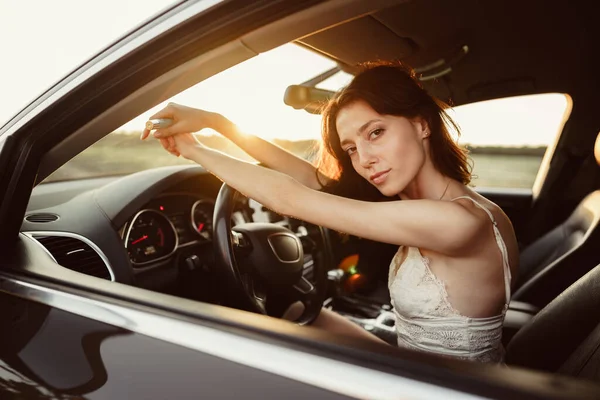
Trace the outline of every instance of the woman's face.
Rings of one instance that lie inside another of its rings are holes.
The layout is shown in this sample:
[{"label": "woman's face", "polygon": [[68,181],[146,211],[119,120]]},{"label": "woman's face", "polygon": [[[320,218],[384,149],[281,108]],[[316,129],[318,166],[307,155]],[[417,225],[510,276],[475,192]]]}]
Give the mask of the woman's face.
[{"label": "woman's face", "polygon": [[339,111],[336,122],[336,126],[339,136],[342,149],[348,154],[356,171],[377,188],[383,194],[387,196],[394,196],[402,192],[417,175],[426,160],[426,152],[423,139],[429,135],[426,124],[419,119],[412,120],[402,117],[379,114],[363,101],[356,101],[346,106]]}]

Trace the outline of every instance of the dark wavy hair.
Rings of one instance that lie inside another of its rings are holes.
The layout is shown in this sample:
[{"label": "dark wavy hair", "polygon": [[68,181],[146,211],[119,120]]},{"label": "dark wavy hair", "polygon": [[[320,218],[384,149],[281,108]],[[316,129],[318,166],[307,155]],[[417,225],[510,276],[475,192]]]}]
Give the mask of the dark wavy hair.
[{"label": "dark wavy hair", "polygon": [[443,174],[464,184],[471,183],[471,169],[466,149],[459,147],[450,134],[449,127],[461,135],[458,127],[445,110],[450,107],[445,103],[429,95],[420,85],[413,70],[398,62],[379,61],[361,64],[359,72],[348,86],[339,92],[325,107],[322,114],[322,140],[318,170],[334,180],[323,186],[323,190],[352,198],[375,200],[385,198],[381,193],[354,170],[349,156],[342,150],[336,124],[338,113],[345,107],[357,101],[364,101],[379,114],[405,117],[410,119],[420,117],[426,121],[430,130],[430,155],[435,168]]}]

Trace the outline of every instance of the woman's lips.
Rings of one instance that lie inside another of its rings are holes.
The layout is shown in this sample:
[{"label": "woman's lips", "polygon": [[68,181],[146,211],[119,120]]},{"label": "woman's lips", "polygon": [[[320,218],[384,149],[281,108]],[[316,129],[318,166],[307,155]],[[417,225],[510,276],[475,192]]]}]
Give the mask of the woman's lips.
[{"label": "woman's lips", "polygon": [[387,169],[389,170],[382,171],[371,175],[369,179],[375,184],[380,184],[384,182],[387,177],[387,176],[391,169]]}]

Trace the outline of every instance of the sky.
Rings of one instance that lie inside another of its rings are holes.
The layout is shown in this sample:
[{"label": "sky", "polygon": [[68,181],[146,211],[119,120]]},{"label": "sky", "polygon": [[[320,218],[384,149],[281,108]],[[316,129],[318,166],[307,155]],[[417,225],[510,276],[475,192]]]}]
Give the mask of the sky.
[{"label": "sky", "polygon": [[0,86],[2,94],[0,98],[0,126],[6,121],[61,78],[127,32],[174,2],[174,0],[105,0],[99,1],[81,0],[0,0],[0,48],[2,52],[2,62],[0,68]]},{"label": "sky", "polygon": [[[4,55],[1,70],[0,125],[58,80],[129,30],[171,4],[173,0],[105,0],[101,1],[61,0],[0,0],[0,15],[4,16],[0,28],[0,46]],[[171,101],[222,113],[247,132],[267,138],[304,139],[320,137],[320,117],[290,108],[283,103],[283,95],[288,85],[300,83],[334,66],[331,60],[294,45],[284,45],[223,72],[175,96]],[[462,129],[461,142],[482,145],[547,145],[554,139],[568,103],[563,95],[542,95],[480,103],[456,108],[453,115]],[[166,102],[155,107],[117,130],[121,132],[140,131],[148,117],[164,106]],[[329,83],[330,88],[342,87],[350,77],[341,75],[333,78]]]}]

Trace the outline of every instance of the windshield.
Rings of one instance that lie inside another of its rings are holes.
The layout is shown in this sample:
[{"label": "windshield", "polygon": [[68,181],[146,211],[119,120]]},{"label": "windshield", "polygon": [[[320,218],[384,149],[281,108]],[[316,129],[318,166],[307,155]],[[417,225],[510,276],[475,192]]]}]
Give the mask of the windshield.
[{"label": "windshield", "polygon": [[[321,116],[294,109],[284,104],[283,96],[288,85],[302,83],[335,67],[335,62],[300,46],[287,44],[241,63],[192,87],[168,100],[174,102],[221,113],[233,121],[245,132],[271,140],[301,157],[312,160],[320,138]],[[568,107],[568,97],[561,94],[542,94],[499,99],[456,107],[449,112],[461,128],[460,144],[468,146],[474,166],[474,184],[478,186],[532,188],[547,146],[554,141],[561,129]],[[140,141],[139,136],[148,117],[166,105],[167,101],[137,117],[88,148],[47,178],[45,182],[127,174],[155,167],[192,163],[182,158],[177,158],[164,151],[154,140]],[[239,148],[215,132],[202,131],[197,138],[208,145],[242,159],[250,159]],[[330,90],[339,90],[350,81],[351,76],[341,71],[317,85]]]},{"label": "windshield", "polygon": [[[154,140],[140,141],[139,137],[148,117],[172,101],[178,103],[221,113],[233,121],[244,131],[276,142],[304,157],[311,151],[320,133],[320,116],[296,110],[284,104],[283,95],[289,85],[302,82],[336,66],[332,60],[293,44],[289,44],[259,55],[220,73],[194,86],[135,118],[85,150],[47,178],[44,182],[126,174],[160,166],[190,163],[184,159],[174,157],[163,150]],[[249,158],[234,145],[214,132],[202,131],[198,138],[212,147],[243,159]]]}]

